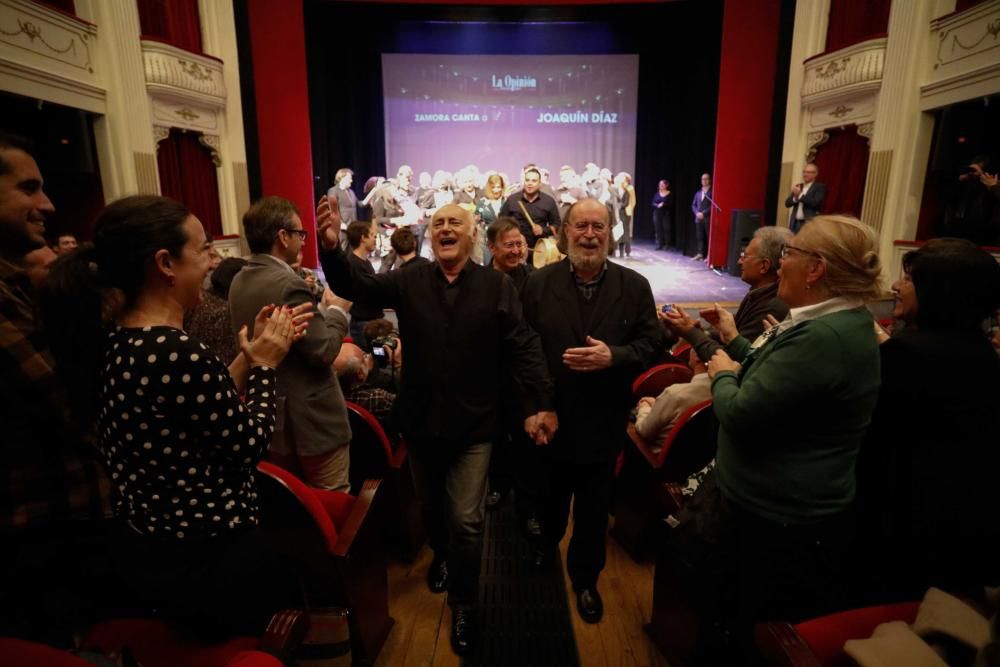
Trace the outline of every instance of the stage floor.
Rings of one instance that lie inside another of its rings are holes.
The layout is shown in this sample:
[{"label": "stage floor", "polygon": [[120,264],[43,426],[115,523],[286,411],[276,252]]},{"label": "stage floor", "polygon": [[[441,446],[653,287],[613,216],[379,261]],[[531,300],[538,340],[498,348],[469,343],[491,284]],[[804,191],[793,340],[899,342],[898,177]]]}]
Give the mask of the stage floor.
[{"label": "stage floor", "polygon": [[676,250],[656,251],[653,242],[633,241],[631,256],[626,258],[614,257],[612,261],[637,271],[650,282],[656,304],[670,303],[687,304],[702,306],[716,302],[732,306],[742,300],[750,287],[739,278],[724,272],[721,276],[708,269],[704,262],[697,262]]},{"label": "stage floor", "polygon": [[[616,257],[608,259],[639,272],[650,282],[656,304],[673,303],[703,307],[716,302],[731,308],[736,307],[748,291],[748,286],[740,278],[724,272],[720,275],[707,268],[704,262],[697,262],[675,250],[657,251],[652,241],[633,241],[631,256],[624,258]],[[425,244],[425,252],[429,255],[429,244]],[[373,264],[378,268],[379,260],[373,259]]]}]

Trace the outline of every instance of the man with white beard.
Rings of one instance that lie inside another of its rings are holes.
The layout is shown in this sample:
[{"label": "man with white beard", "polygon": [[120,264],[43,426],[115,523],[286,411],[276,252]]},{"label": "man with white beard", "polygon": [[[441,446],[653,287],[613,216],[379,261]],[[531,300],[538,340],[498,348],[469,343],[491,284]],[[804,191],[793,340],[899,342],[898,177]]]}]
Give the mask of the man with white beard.
[{"label": "man with white beard", "polygon": [[567,525],[571,500],[575,497],[573,535],[567,555],[567,570],[577,596],[577,608],[584,622],[597,623],[602,617],[603,607],[596,583],[605,562],[605,541],[615,459],[621,447],[632,402],[631,381],[652,364],[663,345],[663,334],[656,316],[652,293],[647,280],[635,271],[607,261],[611,228],[608,208],[597,199],[584,199],[572,205],[562,228],[568,253],[567,259],[538,270],[529,277],[522,293],[525,319],[540,336],[550,373],[554,380],[559,431],[542,452],[545,481],[540,510],[545,545],[536,558],[540,565],[554,556]]}]

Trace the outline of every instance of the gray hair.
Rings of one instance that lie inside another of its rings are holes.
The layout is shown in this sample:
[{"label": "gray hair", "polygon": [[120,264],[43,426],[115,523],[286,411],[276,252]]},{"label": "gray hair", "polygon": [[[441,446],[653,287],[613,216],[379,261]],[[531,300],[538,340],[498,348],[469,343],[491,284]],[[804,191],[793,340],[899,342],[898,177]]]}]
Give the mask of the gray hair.
[{"label": "gray hair", "polygon": [[780,264],[782,246],[791,240],[794,235],[790,229],[784,227],[772,226],[763,226],[756,230],[753,237],[759,240],[759,258],[770,260],[770,272],[776,272]]}]

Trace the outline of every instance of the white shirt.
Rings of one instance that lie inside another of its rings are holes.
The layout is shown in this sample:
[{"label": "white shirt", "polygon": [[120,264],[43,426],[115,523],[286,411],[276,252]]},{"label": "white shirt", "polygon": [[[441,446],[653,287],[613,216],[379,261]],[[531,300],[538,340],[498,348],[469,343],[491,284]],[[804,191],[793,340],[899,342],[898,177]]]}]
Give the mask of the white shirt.
[{"label": "white shirt", "polygon": [[801,200],[811,188],[812,182],[808,183],[805,183],[801,191],[796,199],[797,203],[795,216],[797,220],[805,220],[802,201]]}]

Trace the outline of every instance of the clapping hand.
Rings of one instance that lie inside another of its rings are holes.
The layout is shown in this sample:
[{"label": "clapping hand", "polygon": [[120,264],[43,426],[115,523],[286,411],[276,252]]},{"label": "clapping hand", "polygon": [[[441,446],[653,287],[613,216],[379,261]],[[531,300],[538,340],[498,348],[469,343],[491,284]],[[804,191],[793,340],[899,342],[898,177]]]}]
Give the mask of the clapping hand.
[{"label": "clapping hand", "polygon": [[[240,347],[250,367],[265,366],[277,368],[286,355],[295,338],[296,328],[291,308],[287,306],[275,307],[271,305],[264,308],[258,315],[252,342],[248,339],[248,329],[245,324],[238,333]],[[265,311],[269,311],[268,315],[264,316]],[[263,326],[259,324],[263,318]]]},{"label": "clapping hand", "polygon": [[731,371],[738,374],[741,368],[741,364],[732,360],[724,350],[718,349],[709,361],[707,368],[710,379],[714,379],[717,374],[724,371]]},{"label": "clapping hand", "polygon": [[[310,302],[305,302],[289,309],[293,324],[293,342],[302,338],[306,333],[310,320],[315,316],[314,305]],[[260,310],[255,319],[253,334],[254,337],[266,328],[269,319],[276,307],[273,303]]]},{"label": "clapping hand", "polygon": [[687,335],[692,330],[697,327],[697,321],[690,317],[683,308],[675,304],[671,304],[671,310],[665,313],[661,311],[657,310],[657,317],[670,329],[682,337]]},{"label": "clapping hand", "polygon": [[320,241],[324,248],[332,249],[338,246],[340,241],[340,226],[341,220],[339,208],[339,202],[335,199],[331,200],[324,194],[318,202],[316,213],[317,219],[317,231]]},{"label": "clapping hand", "polygon": [[763,330],[766,332],[780,324],[779,320],[772,315],[773,314],[768,314],[762,322],[763,324]]},{"label": "clapping hand", "polygon": [[997,174],[990,174],[983,172],[980,176],[980,180],[986,187],[990,188],[998,184],[998,178]]},{"label": "clapping hand", "polygon": [[727,344],[737,337],[739,333],[735,323],[735,319],[732,313],[715,303],[712,308],[702,309],[699,314],[714,327],[719,333],[723,343]]}]

